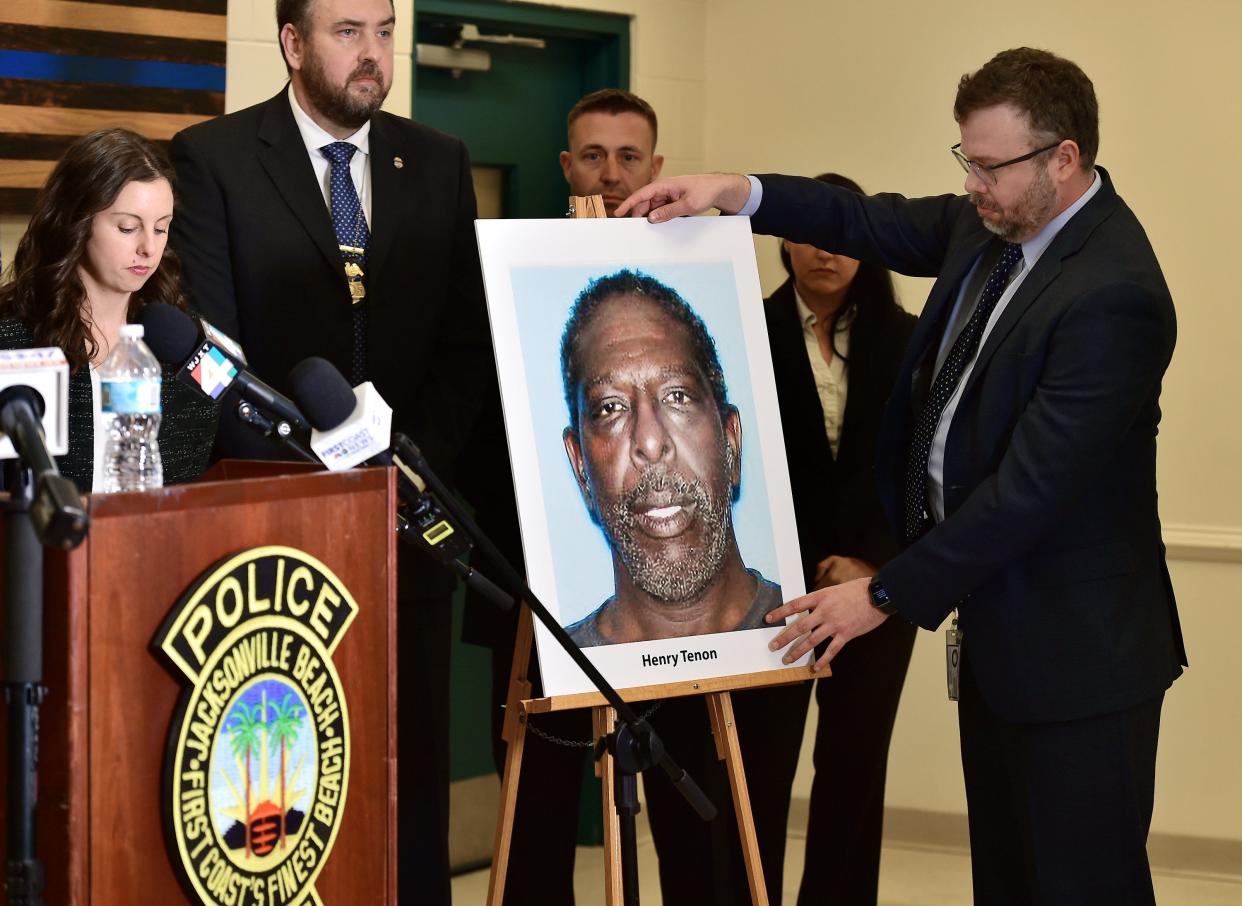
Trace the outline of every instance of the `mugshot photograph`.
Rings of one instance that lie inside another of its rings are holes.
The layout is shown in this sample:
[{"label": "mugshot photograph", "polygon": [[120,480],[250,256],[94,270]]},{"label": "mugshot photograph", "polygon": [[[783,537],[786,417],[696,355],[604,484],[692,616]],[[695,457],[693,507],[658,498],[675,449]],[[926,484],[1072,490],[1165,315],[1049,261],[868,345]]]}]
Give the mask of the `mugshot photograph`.
[{"label": "mugshot photograph", "polygon": [[[58,459],[58,468],[86,493],[102,482],[104,438],[97,370],[119,339],[121,325],[135,321],[144,304],[155,301],[185,309],[176,257],[165,248],[173,211],[173,170],[162,151],[142,136],[124,129],[103,129],[73,141],[53,170],[37,199],[32,218],[0,286],[0,349],[61,347],[70,366],[68,452]],[[217,403],[175,380],[175,368],[165,367],[161,388],[161,420],[158,441],[165,485],[194,481],[205,471],[218,420]]]},{"label": "mugshot photograph", "polygon": [[741,479],[742,433],[740,412],[729,402],[724,375],[713,340],[702,320],[676,291],[642,272],[624,270],[592,281],[579,295],[562,337],[561,359],[569,421],[562,438],[584,503],[609,544],[616,586],[614,594],[581,619],[564,628],[579,646],[585,647],[762,628],[764,615],[781,603],[780,586],[745,563],[733,528],[733,500]]}]

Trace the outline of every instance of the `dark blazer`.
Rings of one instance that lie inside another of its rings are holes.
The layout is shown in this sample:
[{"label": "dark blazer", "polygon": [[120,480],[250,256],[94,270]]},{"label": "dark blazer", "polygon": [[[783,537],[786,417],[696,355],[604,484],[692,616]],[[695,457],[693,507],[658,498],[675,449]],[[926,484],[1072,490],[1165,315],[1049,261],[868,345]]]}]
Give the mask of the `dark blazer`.
[{"label": "dark blazer", "polygon": [[797,307],[792,278],[779,287],[764,304],[803,565],[808,589],[812,586],[817,563],[829,555],[854,556],[880,566],[897,553],[897,541],[883,513],[874,478],[875,444],[882,412],[917,319],[912,314],[892,308],[880,309],[858,318],[850,330],[848,389],[838,451],[835,458],[824,430],[823,413]]},{"label": "dark blazer", "polygon": [[[1162,272],[1143,229],[1101,168],[1102,188],[1056,236],[1006,308],[982,347],[956,412],[946,445],[944,475],[946,519],[887,564],[879,574],[901,614],[927,629],[940,625],[959,602],[964,641],[978,685],[989,705],[1005,720],[1060,721],[1120,710],[1159,695],[1173,682],[1186,660],[1157,514],[1155,464],[1160,386],[1175,344],[1175,312]],[[899,372],[878,442],[877,473],[882,501],[893,525],[898,524],[908,441],[940,338],[961,281],[992,239],[965,196],[908,199],[895,195],[861,196],[811,180],[764,175],[762,205],[752,220],[755,229],[863,259],[878,259],[897,272],[937,278]]]},{"label": "dark blazer", "polygon": [[[176,369],[164,366],[161,387],[161,421],[158,437],[164,485],[186,483],[198,479],[206,469],[218,419],[218,404],[176,380]],[[68,453],[55,459],[61,473],[74,481],[81,493],[92,491],[94,460],[94,428],[92,387],[89,371],[83,367],[70,376],[68,421],[69,437]],[[33,333],[26,324],[15,318],[0,319],[0,350],[30,348],[35,345]]]},{"label": "dark blazer", "polygon": [[[348,290],[329,212],[291,110],[285,89],[269,101],[184,130],[173,139],[170,150],[178,179],[178,202],[170,239],[181,257],[187,293],[209,320],[242,343],[254,373],[284,392],[289,369],[308,356],[324,356],[348,377],[351,363],[352,317]],[[369,376],[394,412],[394,428],[416,441],[435,469],[449,479],[455,455],[472,427],[483,393],[495,378],[473,224],[476,212],[468,154],[460,140],[404,118],[381,112],[373,116],[370,134],[372,219],[366,266]]]}]

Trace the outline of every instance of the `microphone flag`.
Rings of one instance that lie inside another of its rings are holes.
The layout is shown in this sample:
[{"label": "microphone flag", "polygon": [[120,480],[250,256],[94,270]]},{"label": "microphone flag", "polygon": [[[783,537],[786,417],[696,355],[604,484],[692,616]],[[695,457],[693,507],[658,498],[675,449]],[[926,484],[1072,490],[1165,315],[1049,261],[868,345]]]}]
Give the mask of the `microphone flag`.
[{"label": "microphone flag", "polygon": [[239,373],[232,360],[210,341],[206,341],[182,369],[204,393],[214,399],[219,399]]}]

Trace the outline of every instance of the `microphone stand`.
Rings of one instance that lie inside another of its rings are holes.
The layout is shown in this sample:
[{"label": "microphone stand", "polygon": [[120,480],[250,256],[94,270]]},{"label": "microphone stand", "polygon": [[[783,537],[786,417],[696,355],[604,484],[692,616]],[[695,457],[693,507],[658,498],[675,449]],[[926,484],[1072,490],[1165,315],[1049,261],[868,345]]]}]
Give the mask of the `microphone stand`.
[{"label": "microphone stand", "polygon": [[297,454],[304,460],[319,464],[319,459],[294,433],[294,426],[287,420],[279,416],[261,411],[259,407],[248,400],[242,398],[237,405],[236,414],[240,420],[265,436],[273,438]]},{"label": "microphone stand", "polygon": [[43,400],[22,385],[0,394],[0,430],[11,439],[18,458],[8,464],[5,486],[11,491],[4,512],[6,541],[4,638],[0,679],[8,709],[7,843],[8,847],[5,889],[9,906],[42,906],[45,872],[36,852],[35,821],[37,785],[39,709],[47,694],[43,680],[43,545],[69,550],[81,542],[89,526],[89,517],[72,482],[60,475],[45,445],[38,421]]},{"label": "microphone stand", "polygon": [[[513,599],[488,597],[504,609],[511,608],[514,599],[524,601],[576,664],[587,676],[617,713],[619,721],[615,729],[597,744],[594,757],[598,760],[606,749],[614,758],[614,788],[621,831],[622,879],[623,896],[627,906],[639,906],[635,819],[640,809],[637,794],[637,775],[655,765],[661,767],[675,787],[705,822],[717,816],[715,807],[684,769],[675,762],[652,727],[626,703],[537,597],[428,465],[416,445],[400,433],[393,435],[394,455],[408,465],[426,484],[428,488],[457,524],[477,545],[480,551],[500,572],[502,585],[508,589]],[[488,596],[487,588],[480,588],[481,592]]]},{"label": "microphone stand", "polygon": [[5,510],[6,546],[6,596],[3,688],[8,710],[8,811],[6,830],[8,843],[6,889],[9,906],[43,906],[44,867],[35,850],[35,812],[37,801],[37,779],[39,708],[48,692],[42,683],[43,551],[30,515],[35,493],[33,471],[18,464],[9,470],[11,495]]}]

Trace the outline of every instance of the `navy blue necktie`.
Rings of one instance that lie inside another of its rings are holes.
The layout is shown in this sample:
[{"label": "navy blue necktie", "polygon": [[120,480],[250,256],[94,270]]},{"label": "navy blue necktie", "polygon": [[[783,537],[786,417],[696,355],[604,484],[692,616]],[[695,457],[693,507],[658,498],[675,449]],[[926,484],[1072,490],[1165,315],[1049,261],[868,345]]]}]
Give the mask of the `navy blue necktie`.
[{"label": "navy blue necktie", "polygon": [[958,385],[968,364],[974,359],[984,329],[996,305],[1008,285],[1010,273],[1022,256],[1021,244],[1007,243],[983,286],[977,305],[954,342],[932,384],[928,397],[916,423],[910,443],[905,482],[904,538],[908,542],[918,538],[927,523],[927,469],[932,442],[943,411]]},{"label": "navy blue necktie", "polygon": [[[342,252],[343,261],[357,263],[360,267],[365,261],[365,250],[369,241],[369,229],[350,172],[350,161],[358,149],[349,142],[334,142],[319,149],[330,164],[330,206],[337,245],[364,250],[360,253]],[[352,307],[353,326],[352,365],[351,384],[356,385],[367,380],[366,331],[366,306],[359,300],[354,300]]]}]

